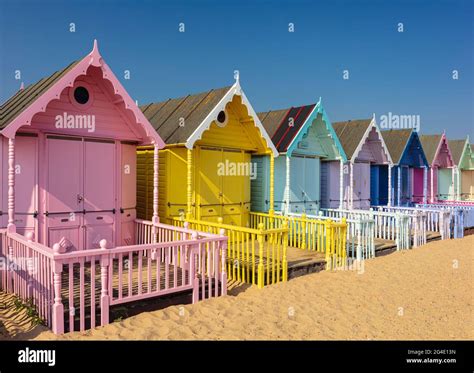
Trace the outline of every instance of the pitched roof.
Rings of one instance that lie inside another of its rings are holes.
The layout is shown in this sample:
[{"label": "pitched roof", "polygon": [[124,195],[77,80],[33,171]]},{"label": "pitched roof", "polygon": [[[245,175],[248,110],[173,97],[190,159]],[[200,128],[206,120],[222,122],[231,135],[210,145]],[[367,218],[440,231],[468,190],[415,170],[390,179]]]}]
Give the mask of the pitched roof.
[{"label": "pitched roof", "polygon": [[275,110],[263,112],[257,114],[262,124],[271,138],[279,126],[279,125],[283,120],[286,116],[289,110],[290,109],[283,109],[279,110]]},{"label": "pitched roof", "polygon": [[258,115],[263,125],[271,137],[272,141],[279,152],[286,152],[289,146],[317,104],[315,104],[296,107],[292,107],[288,109],[279,110],[260,113]]},{"label": "pitched roof", "polygon": [[[204,92],[165,101],[139,106],[143,113],[158,133],[165,143],[170,144],[185,143],[186,141],[230,89],[232,87],[223,87],[225,88],[214,89]],[[181,124],[184,118],[184,125]]]},{"label": "pitched roof", "polygon": [[437,150],[442,137],[443,136],[439,134],[437,135],[423,135],[419,136],[425,155],[430,166],[432,164],[436,155]]},{"label": "pitched roof", "polygon": [[412,131],[411,129],[401,129],[395,130],[387,130],[381,131],[384,141],[387,147],[391,157],[394,164],[399,164],[403,155],[404,150],[410,138]]},{"label": "pitched roof", "polygon": [[448,145],[451,151],[455,165],[459,165],[461,161],[465,147],[466,143],[466,139],[461,139],[463,140],[448,140]]},{"label": "pitched roof", "polygon": [[352,159],[355,151],[362,140],[364,135],[366,132],[372,121],[372,119],[363,119],[361,120],[352,120],[341,122],[337,122],[333,123],[333,127],[345,152],[348,159]]},{"label": "pitched roof", "polygon": [[55,72],[49,76],[44,78],[33,84],[31,84],[25,88],[16,92],[16,93],[0,106],[0,129],[4,128],[27,108],[33,103],[55,83],[74,67],[80,61],[74,61],[63,69]]}]

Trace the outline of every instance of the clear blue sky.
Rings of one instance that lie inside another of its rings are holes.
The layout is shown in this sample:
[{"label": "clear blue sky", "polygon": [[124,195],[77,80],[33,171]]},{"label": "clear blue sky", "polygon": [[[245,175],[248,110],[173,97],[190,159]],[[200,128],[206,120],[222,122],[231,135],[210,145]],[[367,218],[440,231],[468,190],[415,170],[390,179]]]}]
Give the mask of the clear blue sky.
[{"label": "clear blue sky", "polygon": [[[446,130],[449,138],[459,138],[469,134],[474,140],[473,103],[473,85],[474,5],[472,0],[458,1],[421,0],[401,1],[257,1],[92,1],[14,1],[0,0],[0,102],[4,101],[18,89],[20,82],[15,80],[14,71],[21,70],[25,85],[32,83],[88,53],[94,38],[98,39],[101,53],[134,99],[141,104],[233,84],[233,69],[240,70],[242,86],[257,112],[316,102],[321,95],[331,121],[370,117],[375,112],[377,117],[387,113],[421,115],[421,133],[435,133]],[[124,80],[122,72],[127,69],[131,71],[131,80]],[[178,33],[179,22],[185,22],[186,33]],[[344,68],[350,71],[350,80],[342,80]],[[459,70],[459,80],[452,80],[453,69]],[[76,33],[68,32],[71,21],[76,24]],[[288,33],[289,22],[295,24],[295,33]],[[398,22],[404,23],[404,33],[397,32]]]}]

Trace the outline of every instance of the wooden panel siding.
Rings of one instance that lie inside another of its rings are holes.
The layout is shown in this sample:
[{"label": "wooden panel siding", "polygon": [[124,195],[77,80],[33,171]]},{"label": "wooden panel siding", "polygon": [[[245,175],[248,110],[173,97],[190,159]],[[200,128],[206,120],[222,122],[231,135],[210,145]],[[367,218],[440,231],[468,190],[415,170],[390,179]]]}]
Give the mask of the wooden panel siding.
[{"label": "wooden panel siding", "polygon": [[[257,175],[255,179],[251,180],[251,210],[258,212],[268,212],[269,208],[267,201],[269,200],[269,156],[252,156],[252,162],[256,165]],[[280,157],[275,160],[276,162]],[[277,196],[278,194],[274,194]]]},{"label": "wooden panel siding", "polygon": [[438,171],[438,199],[443,200],[453,200],[453,194],[452,173],[452,169],[448,168],[440,168]]},{"label": "wooden panel siding", "polygon": [[240,96],[234,96],[233,100],[226,105],[226,110],[228,114],[228,123],[223,127],[219,127],[215,121],[211,124],[210,128],[204,132],[202,138],[196,142],[196,146],[210,146],[227,147],[233,149],[241,149],[264,154],[267,150],[262,147],[262,141],[260,132],[255,125],[252,118],[248,114],[246,107],[242,104]]},{"label": "wooden panel siding", "polygon": [[[106,84],[94,75],[92,76],[82,76],[77,79],[78,82],[86,82],[92,89],[92,98],[93,102],[90,108],[86,111],[77,108],[71,104],[69,97],[69,91],[74,88],[66,88],[61,94],[59,100],[54,100],[50,102],[45,112],[36,114],[33,118],[32,128],[43,130],[54,133],[60,133],[74,135],[96,137],[104,137],[114,139],[137,141],[141,139],[131,130],[124,118],[124,114],[111,101],[101,85]],[[69,115],[91,115],[95,116],[95,132],[89,132],[88,129],[57,129],[55,125],[57,115],[62,116],[65,112]]]},{"label": "wooden panel siding", "polygon": [[[284,211],[285,207],[285,203],[286,181],[286,156],[280,156],[275,159],[274,170],[275,190],[274,195],[274,207],[275,211]],[[266,171],[269,175],[269,162],[267,162],[268,170]],[[267,183],[267,187],[269,190],[269,183]],[[265,204],[269,209],[268,203]],[[269,193],[267,190],[267,194]]]}]

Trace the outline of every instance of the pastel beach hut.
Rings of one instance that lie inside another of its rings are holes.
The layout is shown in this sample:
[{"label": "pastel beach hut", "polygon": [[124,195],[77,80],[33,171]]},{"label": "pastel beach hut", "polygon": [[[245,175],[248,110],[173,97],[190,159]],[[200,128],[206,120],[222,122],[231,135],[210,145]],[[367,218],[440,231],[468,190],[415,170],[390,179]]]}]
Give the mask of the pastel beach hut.
[{"label": "pastel beach hut", "polygon": [[469,136],[463,140],[448,140],[448,144],[453,156],[454,166],[454,195],[452,199],[459,201],[470,201],[474,200],[474,153],[472,144],[469,143]]},{"label": "pastel beach hut", "polygon": [[[251,161],[252,155],[260,155],[268,159],[269,165],[278,153],[244,93],[238,81],[233,86],[210,90],[205,92],[145,105],[140,108],[166,143],[166,147],[159,153],[161,196],[159,207],[159,216],[169,222],[181,216],[209,222],[218,222],[220,217],[223,223],[244,227],[249,225],[249,216],[251,209],[251,180],[255,174]],[[152,184],[146,173],[151,174],[151,168],[147,158],[151,149],[141,148],[139,153],[138,194],[138,209],[143,217],[149,217],[151,213],[151,205],[146,197],[149,192],[145,189]]]},{"label": "pastel beach hut", "polygon": [[[210,278],[193,265],[176,266],[176,256],[186,257],[190,264],[199,255],[206,256],[208,252],[189,251],[189,245],[198,245],[207,240],[215,242],[216,250],[209,254],[219,256],[224,251],[226,238],[161,224],[158,219],[158,161],[155,162],[154,196],[152,221],[136,220],[136,145],[150,144],[157,150],[164,147],[164,143],[104,60],[95,40],[93,50],[83,58],[17,92],[0,107],[0,162],[2,169],[0,188],[1,217],[0,242],[0,259],[21,264],[0,272],[0,289],[16,295],[24,302],[31,302],[41,318],[57,335],[67,331],[82,330],[109,323],[109,306],[186,290],[193,290],[193,302],[205,296],[199,293],[197,278],[204,274],[203,281]],[[216,266],[219,284],[225,284],[225,269]],[[222,291],[212,295],[225,294],[225,285]]]},{"label": "pastel beach hut", "polygon": [[448,200],[450,195],[454,195],[454,174],[452,170],[454,166],[454,160],[445,134],[431,135],[421,135],[420,140],[430,168],[429,171],[427,187],[427,196],[428,202],[433,203],[443,200]]},{"label": "pastel beach hut", "polygon": [[[305,235],[300,231],[291,235],[294,240],[289,241],[289,222],[271,208],[266,212],[254,211],[255,181],[260,173],[267,172],[265,180],[268,185],[268,206],[274,206],[275,192],[274,184],[275,160],[279,153],[244,92],[238,79],[233,86],[141,106],[142,111],[167,145],[158,154],[160,166],[160,198],[159,215],[162,220],[180,226],[186,226],[208,232],[223,230],[229,238],[227,254],[227,273],[230,279],[255,284],[259,287],[286,280],[288,276],[287,246],[291,245],[305,247]],[[138,150],[138,208],[143,217],[150,213],[150,204],[147,198],[150,181],[148,176],[151,153],[156,157],[156,150],[144,147]],[[328,255],[342,255],[342,238],[345,233],[346,224],[335,223],[327,228],[333,238],[326,246]],[[318,233],[322,241],[323,230]],[[265,193],[267,189],[261,189],[260,193]],[[269,165],[264,170],[262,164]]]},{"label": "pastel beach hut", "polygon": [[[275,163],[275,211],[286,213],[304,213],[310,215],[317,214],[322,204],[322,200],[340,202],[339,190],[335,192],[329,185],[331,178],[339,178],[340,164],[346,161],[345,154],[328,118],[320,99],[319,102],[315,104],[259,113],[259,117],[280,154]],[[258,156],[251,158],[258,168],[257,178],[252,181],[252,198],[254,210],[268,212],[270,208],[269,203],[269,190],[268,186],[269,168],[268,162],[263,158]]]},{"label": "pastel beach hut", "polygon": [[251,161],[253,155],[267,156],[270,167],[270,200],[273,200],[273,180],[274,158],[279,154],[237,80],[232,86],[148,104],[141,107],[143,113],[166,143],[166,147],[158,152],[154,149],[145,147],[138,149],[138,193],[137,208],[141,217],[148,217],[151,213],[151,206],[149,197],[151,166],[149,159],[158,157],[160,186],[159,215],[162,221],[214,233],[222,231],[230,238],[227,253],[227,271],[229,278],[261,286],[287,280],[287,266],[286,251],[288,230],[284,225],[274,228],[268,215],[255,219],[251,210],[251,181],[257,171]]},{"label": "pastel beach hut", "polygon": [[391,184],[391,174],[392,159],[385,143],[374,116],[372,119],[354,120],[333,123],[333,127],[345,153],[349,164],[344,166],[342,182],[336,179],[331,187],[340,190],[342,187],[342,194],[344,198],[343,208],[352,209],[368,209],[372,205],[371,200],[377,203],[390,200]]},{"label": "pastel beach hut", "polygon": [[426,202],[428,170],[429,166],[418,135],[416,131],[409,129],[401,129],[399,130],[388,130],[382,131],[383,138],[388,149],[393,162],[391,186],[392,190],[391,195],[393,200],[371,201],[376,205],[409,206],[414,203],[421,203]]}]

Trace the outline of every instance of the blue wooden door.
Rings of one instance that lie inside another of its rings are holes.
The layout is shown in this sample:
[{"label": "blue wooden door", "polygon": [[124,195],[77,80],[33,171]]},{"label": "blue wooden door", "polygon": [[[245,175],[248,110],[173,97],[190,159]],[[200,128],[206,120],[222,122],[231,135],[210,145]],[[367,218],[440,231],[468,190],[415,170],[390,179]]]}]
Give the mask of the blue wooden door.
[{"label": "blue wooden door", "polygon": [[370,193],[371,205],[379,205],[379,166],[375,165],[371,165],[370,170]]},{"label": "blue wooden door", "polygon": [[305,182],[304,180],[305,164],[305,157],[299,157],[295,156],[291,158],[290,175],[290,212],[301,213],[304,211]]},{"label": "blue wooden door", "polygon": [[378,193],[379,205],[387,205],[388,201],[388,166],[384,165],[380,165],[382,166],[378,166],[379,171],[378,180]]}]

